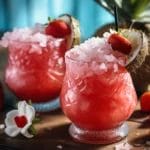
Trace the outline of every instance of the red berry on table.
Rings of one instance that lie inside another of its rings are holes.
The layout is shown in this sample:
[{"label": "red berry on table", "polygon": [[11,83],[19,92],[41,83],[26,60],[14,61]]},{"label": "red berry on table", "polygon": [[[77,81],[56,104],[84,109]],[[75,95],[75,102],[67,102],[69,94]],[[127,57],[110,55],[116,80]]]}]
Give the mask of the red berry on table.
[{"label": "red berry on table", "polygon": [[108,40],[108,43],[110,43],[112,47],[112,49],[116,50],[125,54],[129,54],[131,52],[132,46],[131,42],[127,39],[121,35],[116,33],[115,33],[111,35]]},{"label": "red berry on table", "polygon": [[149,92],[145,92],[141,97],[141,104],[140,102],[141,106],[141,110],[146,112],[150,112],[150,90]]},{"label": "red berry on table", "polygon": [[45,32],[47,35],[51,35],[55,37],[56,38],[61,38],[66,36],[70,34],[71,32],[71,28],[70,27],[65,21],[61,20],[55,20],[51,22],[50,22],[47,27],[46,26]]}]

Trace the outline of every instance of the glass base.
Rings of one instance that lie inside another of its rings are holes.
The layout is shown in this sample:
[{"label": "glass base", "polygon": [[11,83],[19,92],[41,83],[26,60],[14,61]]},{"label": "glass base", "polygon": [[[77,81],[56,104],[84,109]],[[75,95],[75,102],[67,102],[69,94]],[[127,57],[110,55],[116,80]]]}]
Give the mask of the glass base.
[{"label": "glass base", "polygon": [[73,124],[70,126],[69,131],[70,135],[72,136],[74,140],[82,143],[95,144],[110,144],[118,141],[127,136],[128,132],[128,125],[125,123],[122,124],[122,125],[118,127],[113,129],[103,130],[99,131],[99,130],[94,131],[93,129],[92,131],[90,130],[82,129],[78,127]]},{"label": "glass base", "polygon": [[37,112],[47,112],[55,110],[60,107],[59,97],[55,99],[47,102],[37,103],[32,103],[33,106]]}]

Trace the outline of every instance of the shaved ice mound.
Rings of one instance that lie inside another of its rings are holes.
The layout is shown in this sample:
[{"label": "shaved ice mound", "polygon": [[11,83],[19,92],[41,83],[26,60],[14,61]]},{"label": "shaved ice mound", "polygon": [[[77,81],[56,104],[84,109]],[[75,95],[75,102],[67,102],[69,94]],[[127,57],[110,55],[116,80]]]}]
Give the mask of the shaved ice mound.
[{"label": "shaved ice mound", "polygon": [[111,69],[112,71],[112,68],[114,72],[116,72],[118,71],[118,67],[122,66],[123,68],[126,64],[126,56],[123,54],[117,51],[115,51],[112,49],[110,44],[108,43],[106,38],[92,37],[94,38],[89,39],[83,43],[78,46],[76,46],[70,50],[71,51],[66,52],[65,57],[68,57],[72,59],[72,61],[77,61],[83,65],[83,63],[89,67],[90,68],[85,70],[91,70],[98,74],[106,72]]},{"label": "shaved ice mound", "polygon": [[40,24],[36,24],[34,27],[30,28],[26,27],[26,28],[15,29],[11,32],[6,32],[0,41],[0,46],[7,48],[8,47],[12,44],[17,43],[18,47],[19,48],[22,43],[28,44],[27,43],[31,44],[31,48],[29,53],[38,52],[36,53],[41,54],[43,48],[47,47],[47,45],[50,45],[54,47],[59,47],[63,39],[59,38],[54,38],[53,36],[47,35],[44,32],[45,28],[44,25]]}]

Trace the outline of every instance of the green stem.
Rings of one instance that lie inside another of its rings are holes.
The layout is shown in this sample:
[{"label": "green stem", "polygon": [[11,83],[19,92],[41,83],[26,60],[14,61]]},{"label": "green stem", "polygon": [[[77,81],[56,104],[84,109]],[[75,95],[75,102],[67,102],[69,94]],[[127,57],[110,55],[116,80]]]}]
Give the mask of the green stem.
[{"label": "green stem", "polygon": [[33,125],[31,125],[29,129],[29,131],[32,135],[36,135],[37,133],[37,132]]}]

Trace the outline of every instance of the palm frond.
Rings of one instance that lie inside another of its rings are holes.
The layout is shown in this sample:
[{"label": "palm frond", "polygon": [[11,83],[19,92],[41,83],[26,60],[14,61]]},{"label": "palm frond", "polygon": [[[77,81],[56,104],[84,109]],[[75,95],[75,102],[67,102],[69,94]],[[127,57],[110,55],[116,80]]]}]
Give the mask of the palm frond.
[{"label": "palm frond", "polygon": [[138,21],[143,21],[150,22],[150,0],[95,0],[96,2],[107,10],[114,15],[114,10],[113,12],[114,6],[114,5],[118,7],[118,9],[119,19],[129,21],[127,20],[133,21],[131,20]]}]

